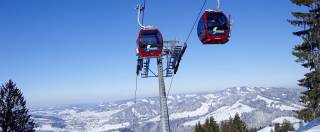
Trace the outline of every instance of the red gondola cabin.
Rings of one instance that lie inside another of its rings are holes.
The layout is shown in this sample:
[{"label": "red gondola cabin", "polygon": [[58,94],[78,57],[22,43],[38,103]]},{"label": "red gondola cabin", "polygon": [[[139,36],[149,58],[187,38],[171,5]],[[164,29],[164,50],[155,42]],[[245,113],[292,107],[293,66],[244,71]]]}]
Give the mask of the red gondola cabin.
[{"label": "red gondola cabin", "polygon": [[138,51],[137,51],[139,56],[142,57],[156,57],[161,55],[163,47],[163,40],[161,32],[157,29],[141,29],[139,33],[137,41],[138,47]]},{"label": "red gondola cabin", "polygon": [[200,19],[198,24],[197,31],[198,36],[200,40],[203,44],[224,44],[229,41],[230,33],[230,22],[223,12],[211,10],[206,10]]}]

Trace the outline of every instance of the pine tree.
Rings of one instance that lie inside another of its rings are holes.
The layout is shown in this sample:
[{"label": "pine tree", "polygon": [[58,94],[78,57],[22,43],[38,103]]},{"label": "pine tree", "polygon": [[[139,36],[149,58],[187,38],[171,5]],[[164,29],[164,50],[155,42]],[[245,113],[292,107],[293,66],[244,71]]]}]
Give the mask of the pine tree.
[{"label": "pine tree", "polygon": [[206,132],[210,132],[210,125],[208,117],[205,121],[205,124],[203,126],[204,131]]},{"label": "pine tree", "polygon": [[279,132],[281,128],[280,129],[280,124],[278,123],[276,123],[274,129],[275,132]]},{"label": "pine tree", "polygon": [[284,132],[293,131],[294,129],[293,125],[289,122],[291,121],[285,120],[284,120],[281,126],[281,132]]},{"label": "pine tree", "polygon": [[215,120],[214,117],[210,117],[209,121],[210,119],[210,126],[209,124],[210,128],[210,132],[220,132],[220,130],[219,126]]},{"label": "pine tree", "polygon": [[198,123],[195,125],[194,132],[199,132],[199,128]]},{"label": "pine tree", "polygon": [[299,118],[304,120],[309,121],[320,116],[320,105],[319,107],[320,99],[320,55],[319,51],[320,47],[320,18],[319,20],[320,14],[320,0],[290,0],[296,5],[305,7],[310,11],[304,12],[292,12],[292,15],[297,19],[288,21],[293,25],[302,28],[302,30],[292,33],[295,35],[302,38],[303,42],[299,44],[294,47],[293,55],[299,58],[295,61],[302,63],[303,67],[310,69],[309,73],[305,74],[305,78],[299,80],[299,85],[308,89],[304,93],[303,91],[300,101],[305,104],[306,108],[301,110],[297,112]]},{"label": "pine tree", "polygon": [[239,114],[237,112],[232,122],[233,125],[235,129],[239,132],[245,132],[249,131],[247,127],[246,126],[246,125],[240,118]]},{"label": "pine tree", "polygon": [[200,123],[201,122],[198,122],[195,127],[195,132],[204,132],[204,131]]},{"label": "pine tree", "polygon": [[199,132],[199,128],[198,123],[195,125],[194,132]]},{"label": "pine tree", "polygon": [[275,132],[284,132],[293,131],[294,130],[293,126],[288,120],[284,120],[282,124],[276,123],[275,126]]},{"label": "pine tree", "polygon": [[231,126],[229,122],[230,121],[222,121],[221,124],[220,128],[221,132],[231,132],[232,131]]},{"label": "pine tree", "polygon": [[26,102],[20,90],[17,88],[15,83],[10,80],[8,82],[1,86],[0,95],[0,126],[3,132],[30,132],[34,131],[34,124],[32,120],[30,119],[30,115],[28,114],[28,110],[26,107]]},{"label": "pine tree", "polygon": [[239,115],[238,114],[237,112],[233,120],[232,121],[233,126],[239,131],[241,131],[242,127],[242,123]]}]

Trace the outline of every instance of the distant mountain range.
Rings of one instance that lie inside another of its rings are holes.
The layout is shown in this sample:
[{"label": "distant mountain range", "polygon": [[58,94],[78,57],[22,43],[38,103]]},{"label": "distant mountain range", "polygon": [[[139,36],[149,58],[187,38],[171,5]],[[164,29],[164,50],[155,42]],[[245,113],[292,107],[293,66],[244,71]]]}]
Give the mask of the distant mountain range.
[{"label": "distant mountain range", "polygon": [[[298,110],[304,107],[299,102],[299,97],[302,89],[278,88],[250,87],[233,87],[223,90],[214,92],[189,94],[178,94],[168,96],[168,103],[170,118],[170,126],[172,131],[179,132],[192,131],[195,124],[199,121],[203,123],[207,117],[213,116],[218,121],[226,120],[238,113],[245,122],[251,127],[264,127],[277,122],[281,122],[284,118],[296,123],[300,121],[295,118],[295,114],[292,110]],[[97,131],[123,131],[130,132],[134,126],[136,131],[147,132],[157,132],[160,128],[159,124],[160,119],[159,112],[159,97],[138,98],[135,106],[133,100],[124,100],[99,104],[83,105],[75,105],[35,109],[31,110],[32,117],[35,121],[37,125],[36,131],[88,131],[92,132]]]}]

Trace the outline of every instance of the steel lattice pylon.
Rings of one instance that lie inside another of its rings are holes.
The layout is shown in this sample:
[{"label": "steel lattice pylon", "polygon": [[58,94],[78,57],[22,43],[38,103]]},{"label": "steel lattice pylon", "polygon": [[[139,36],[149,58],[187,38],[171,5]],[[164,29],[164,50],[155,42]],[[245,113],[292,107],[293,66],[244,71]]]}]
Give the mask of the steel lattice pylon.
[{"label": "steel lattice pylon", "polygon": [[161,121],[162,129],[163,132],[170,132],[169,117],[167,103],[167,99],[166,95],[165,84],[163,74],[163,70],[162,57],[158,57],[157,60],[158,75],[159,83],[159,88],[160,106],[161,115],[160,117]]},{"label": "steel lattice pylon", "polygon": [[[159,82],[159,92],[160,104],[160,108],[161,116],[160,114],[162,132],[170,132],[169,114],[168,110],[167,101],[167,97],[165,87],[165,83],[164,78],[167,77],[172,77],[174,73],[175,74],[177,73],[180,61],[187,47],[187,46],[186,42],[182,47],[182,45],[178,45],[179,41],[175,40],[172,40],[168,41],[164,41],[165,45],[161,56],[149,58],[144,58],[138,57],[137,64],[137,72],[136,70],[137,75],[141,74],[141,78],[157,77]],[[151,59],[156,59],[157,61],[157,68],[158,72],[157,74],[154,72],[149,68]],[[151,73],[151,75],[148,74]],[[166,66],[165,68],[163,67]]]}]

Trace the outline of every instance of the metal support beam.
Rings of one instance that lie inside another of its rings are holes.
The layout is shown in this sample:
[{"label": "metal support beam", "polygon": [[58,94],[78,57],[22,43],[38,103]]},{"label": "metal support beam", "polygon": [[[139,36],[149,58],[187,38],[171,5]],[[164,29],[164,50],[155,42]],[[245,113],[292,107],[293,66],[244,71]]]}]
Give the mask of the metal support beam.
[{"label": "metal support beam", "polygon": [[167,104],[167,99],[166,95],[165,84],[164,80],[163,71],[162,56],[158,57],[157,60],[158,75],[159,83],[159,88],[160,104],[160,108],[161,116],[160,116],[162,128],[162,132],[170,132],[169,119],[168,109]]}]

